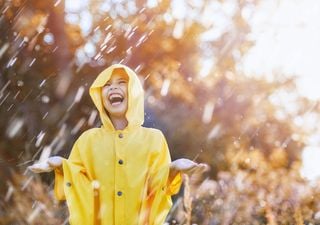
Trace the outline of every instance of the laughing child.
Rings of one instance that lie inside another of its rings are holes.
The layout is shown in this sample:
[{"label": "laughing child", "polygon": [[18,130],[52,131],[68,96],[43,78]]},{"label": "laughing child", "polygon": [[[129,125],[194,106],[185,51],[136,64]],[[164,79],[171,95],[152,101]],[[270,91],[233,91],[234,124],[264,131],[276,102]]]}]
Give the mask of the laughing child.
[{"label": "laughing child", "polygon": [[55,181],[54,192],[57,199],[67,201],[70,216],[69,220],[71,225],[162,225],[172,205],[171,195],[176,194],[179,190],[181,183],[181,173],[189,173],[194,170],[203,169],[205,165],[196,163],[187,159],[181,159],[171,162],[170,155],[166,139],[160,130],[142,127],[144,120],[144,93],[138,76],[129,68],[123,65],[117,64],[111,66],[99,74],[89,90],[90,95],[99,113],[103,125],[99,128],[92,128],[81,134],[74,144],[68,159],[57,156],[51,157],[46,161],[32,165],[29,169],[37,173],[55,171]]}]

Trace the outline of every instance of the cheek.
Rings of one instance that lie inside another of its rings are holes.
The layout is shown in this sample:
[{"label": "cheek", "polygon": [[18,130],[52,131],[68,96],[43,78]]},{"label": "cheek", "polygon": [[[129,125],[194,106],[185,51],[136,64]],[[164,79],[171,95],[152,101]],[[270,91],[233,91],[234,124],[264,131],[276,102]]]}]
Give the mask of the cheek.
[{"label": "cheek", "polygon": [[103,103],[104,103],[108,102],[105,100],[107,100],[107,96],[106,91],[102,91],[102,96],[101,94]]}]

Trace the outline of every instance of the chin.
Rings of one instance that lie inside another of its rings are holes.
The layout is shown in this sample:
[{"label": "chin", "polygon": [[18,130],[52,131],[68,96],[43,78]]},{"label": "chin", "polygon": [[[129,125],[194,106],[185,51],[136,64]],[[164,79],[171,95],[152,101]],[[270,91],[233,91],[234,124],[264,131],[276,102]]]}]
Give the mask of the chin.
[{"label": "chin", "polygon": [[124,117],[126,113],[126,111],[122,109],[117,109],[119,110],[112,109],[114,110],[108,110],[108,111],[111,116],[118,117]]},{"label": "chin", "polygon": [[124,105],[123,105],[116,107],[107,104],[105,107],[110,116],[117,117],[125,117],[127,109],[128,108]]}]

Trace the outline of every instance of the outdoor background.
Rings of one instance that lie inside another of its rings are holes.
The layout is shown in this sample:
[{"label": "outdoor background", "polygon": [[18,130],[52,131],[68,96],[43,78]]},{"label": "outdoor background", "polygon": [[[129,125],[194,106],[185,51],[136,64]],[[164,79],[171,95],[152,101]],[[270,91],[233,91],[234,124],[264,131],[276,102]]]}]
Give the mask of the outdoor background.
[{"label": "outdoor background", "polygon": [[122,63],[132,68],[141,78],[145,91],[145,126],[161,129],[167,138],[173,159],[184,157],[209,164],[211,169],[200,176],[186,177],[182,190],[174,199],[174,205],[167,219],[169,224],[229,225],[282,224],[320,224],[320,156],[320,103],[319,79],[320,71],[320,2],[316,0],[201,0],[137,0],[133,1],[109,0],[0,0],[0,224],[29,224],[50,225],[67,224],[68,213],[65,203],[58,203],[53,196],[53,173],[36,175],[26,171],[26,167],[51,155],[68,156],[74,142],[81,133],[90,128],[100,126],[99,116],[88,94],[88,89],[99,72],[114,63]]}]

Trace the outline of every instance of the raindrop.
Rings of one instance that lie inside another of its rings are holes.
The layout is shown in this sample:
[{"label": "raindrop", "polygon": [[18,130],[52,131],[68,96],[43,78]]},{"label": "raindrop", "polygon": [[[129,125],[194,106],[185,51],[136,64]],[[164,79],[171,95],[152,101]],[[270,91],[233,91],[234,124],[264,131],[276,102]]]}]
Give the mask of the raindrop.
[{"label": "raindrop", "polygon": [[211,130],[208,135],[207,138],[208,140],[217,138],[221,133],[220,130],[221,132],[221,126],[220,124],[216,124]]},{"label": "raindrop", "polygon": [[27,220],[28,224],[33,224],[35,219],[40,213],[42,209],[39,204],[38,206],[37,204],[37,206],[28,217]]},{"label": "raindrop", "polygon": [[19,48],[23,46],[24,44],[25,46],[26,41],[25,43],[25,38],[20,42],[19,47]]},{"label": "raindrop", "polygon": [[206,124],[210,123],[212,119],[212,116],[214,108],[214,104],[210,101],[208,102],[207,102],[204,108],[202,119],[202,122]]},{"label": "raindrop", "polygon": [[54,7],[56,7],[60,4],[61,0],[57,0],[54,4]]},{"label": "raindrop", "polygon": [[9,43],[5,43],[0,49],[0,59],[1,59],[3,55],[9,47],[11,45]]},{"label": "raindrop", "polygon": [[9,3],[7,7],[6,5],[6,7],[2,12],[2,14],[3,16],[10,7]]},{"label": "raindrop", "polygon": [[181,20],[180,20],[176,22],[173,32],[173,37],[177,39],[180,39],[182,37],[184,29],[184,22]]},{"label": "raindrop", "polygon": [[133,70],[137,73],[139,73],[143,67],[143,66],[144,65],[140,64]]},{"label": "raindrop", "polygon": [[10,200],[10,199],[14,191],[14,187],[9,183],[9,187],[4,199],[6,203],[7,202]]},{"label": "raindrop", "polygon": [[145,80],[147,80],[150,76],[152,74],[148,74],[144,79]]},{"label": "raindrop", "polygon": [[71,131],[72,136],[73,135],[77,133],[83,125],[85,122],[85,118],[81,118],[75,126]]},{"label": "raindrop", "polygon": [[7,65],[7,69],[8,68],[14,65],[17,59],[17,57],[13,57],[15,58],[11,58],[8,63]]},{"label": "raindrop", "polygon": [[132,54],[132,46],[130,46],[126,51],[127,54]]},{"label": "raindrop", "polygon": [[2,88],[0,91],[0,97],[1,99],[5,90],[11,82],[10,79]]},{"label": "raindrop", "polygon": [[147,9],[144,7],[141,9],[140,10],[138,13],[139,14],[145,11]]},{"label": "raindrop", "polygon": [[111,32],[109,32],[106,36],[102,44],[100,45],[102,46],[106,45],[112,38],[113,36]]},{"label": "raindrop", "polygon": [[112,27],[112,25],[108,25],[105,29],[105,31],[106,31]]},{"label": "raindrop", "polygon": [[97,26],[94,30],[94,32],[98,31],[100,28],[100,26]]},{"label": "raindrop", "polygon": [[12,138],[16,136],[23,126],[24,122],[25,121],[21,118],[14,118],[14,119],[9,125],[7,128],[6,133],[9,138]]},{"label": "raindrop", "polygon": [[116,46],[114,46],[110,48],[107,52],[108,54],[114,50],[115,48],[116,50]]},{"label": "raindrop", "polygon": [[45,78],[39,85],[39,89],[40,88],[45,84],[46,80]]},{"label": "raindrop", "polygon": [[98,60],[99,58],[103,57],[101,53],[98,53],[94,58],[94,60]]},{"label": "raindrop", "polygon": [[11,111],[10,110],[13,106],[13,104],[11,104],[7,110],[7,111]]},{"label": "raindrop", "polygon": [[36,58],[32,59],[32,60],[29,65],[30,68],[34,63],[36,60]]},{"label": "raindrop", "polygon": [[52,53],[56,52],[56,51],[58,48],[58,46],[56,46],[52,51]]},{"label": "raindrop", "polygon": [[162,85],[161,92],[159,93],[163,96],[166,96],[168,93],[170,85],[170,81],[169,79],[165,79]]},{"label": "raindrop", "polygon": [[42,131],[40,131],[40,132],[37,136],[35,146],[38,147],[39,147],[46,133]]},{"label": "raindrop", "polygon": [[88,120],[88,125],[91,126],[92,126],[97,116],[97,111],[96,110],[92,110]]},{"label": "raindrop", "polygon": [[127,39],[130,40],[132,36],[133,36],[135,32],[134,31],[132,32],[128,35]]},{"label": "raindrop", "polygon": [[20,91],[19,89],[13,98],[14,99],[16,99],[20,92]]},{"label": "raindrop", "polygon": [[36,51],[39,51],[40,49],[40,45],[36,45],[35,48]]},{"label": "raindrop", "polygon": [[46,117],[47,117],[48,113],[47,111],[42,118],[43,121]]},{"label": "raindrop", "polygon": [[21,191],[24,191],[28,185],[29,185],[33,178],[33,176],[32,176],[28,178],[26,182],[25,181],[22,187],[21,186]]},{"label": "raindrop", "polygon": [[147,40],[147,35],[146,34],[142,36],[138,41],[136,45],[136,47],[140,46],[143,42]]},{"label": "raindrop", "polygon": [[78,89],[78,90],[75,96],[74,102],[76,102],[76,103],[80,102],[81,99],[83,95],[84,91],[84,87],[82,86],[81,85]]},{"label": "raindrop", "polygon": [[101,47],[100,51],[103,52],[107,47],[107,45],[103,45],[105,46]]},{"label": "raindrop", "polygon": [[20,87],[21,87],[25,84],[24,83],[22,80],[18,80],[17,82],[17,86]]},{"label": "raindrop", "polygon": [[49,103],[50,102],[50,98],[46,95],[44,95],[41,97],[41,101],[44,103]]},{"label": "raindrop", "polygon": [[1,102],[0,105],[1,106],[8,97],[10,94],[10,92],[8,93],[7,94]]}]

